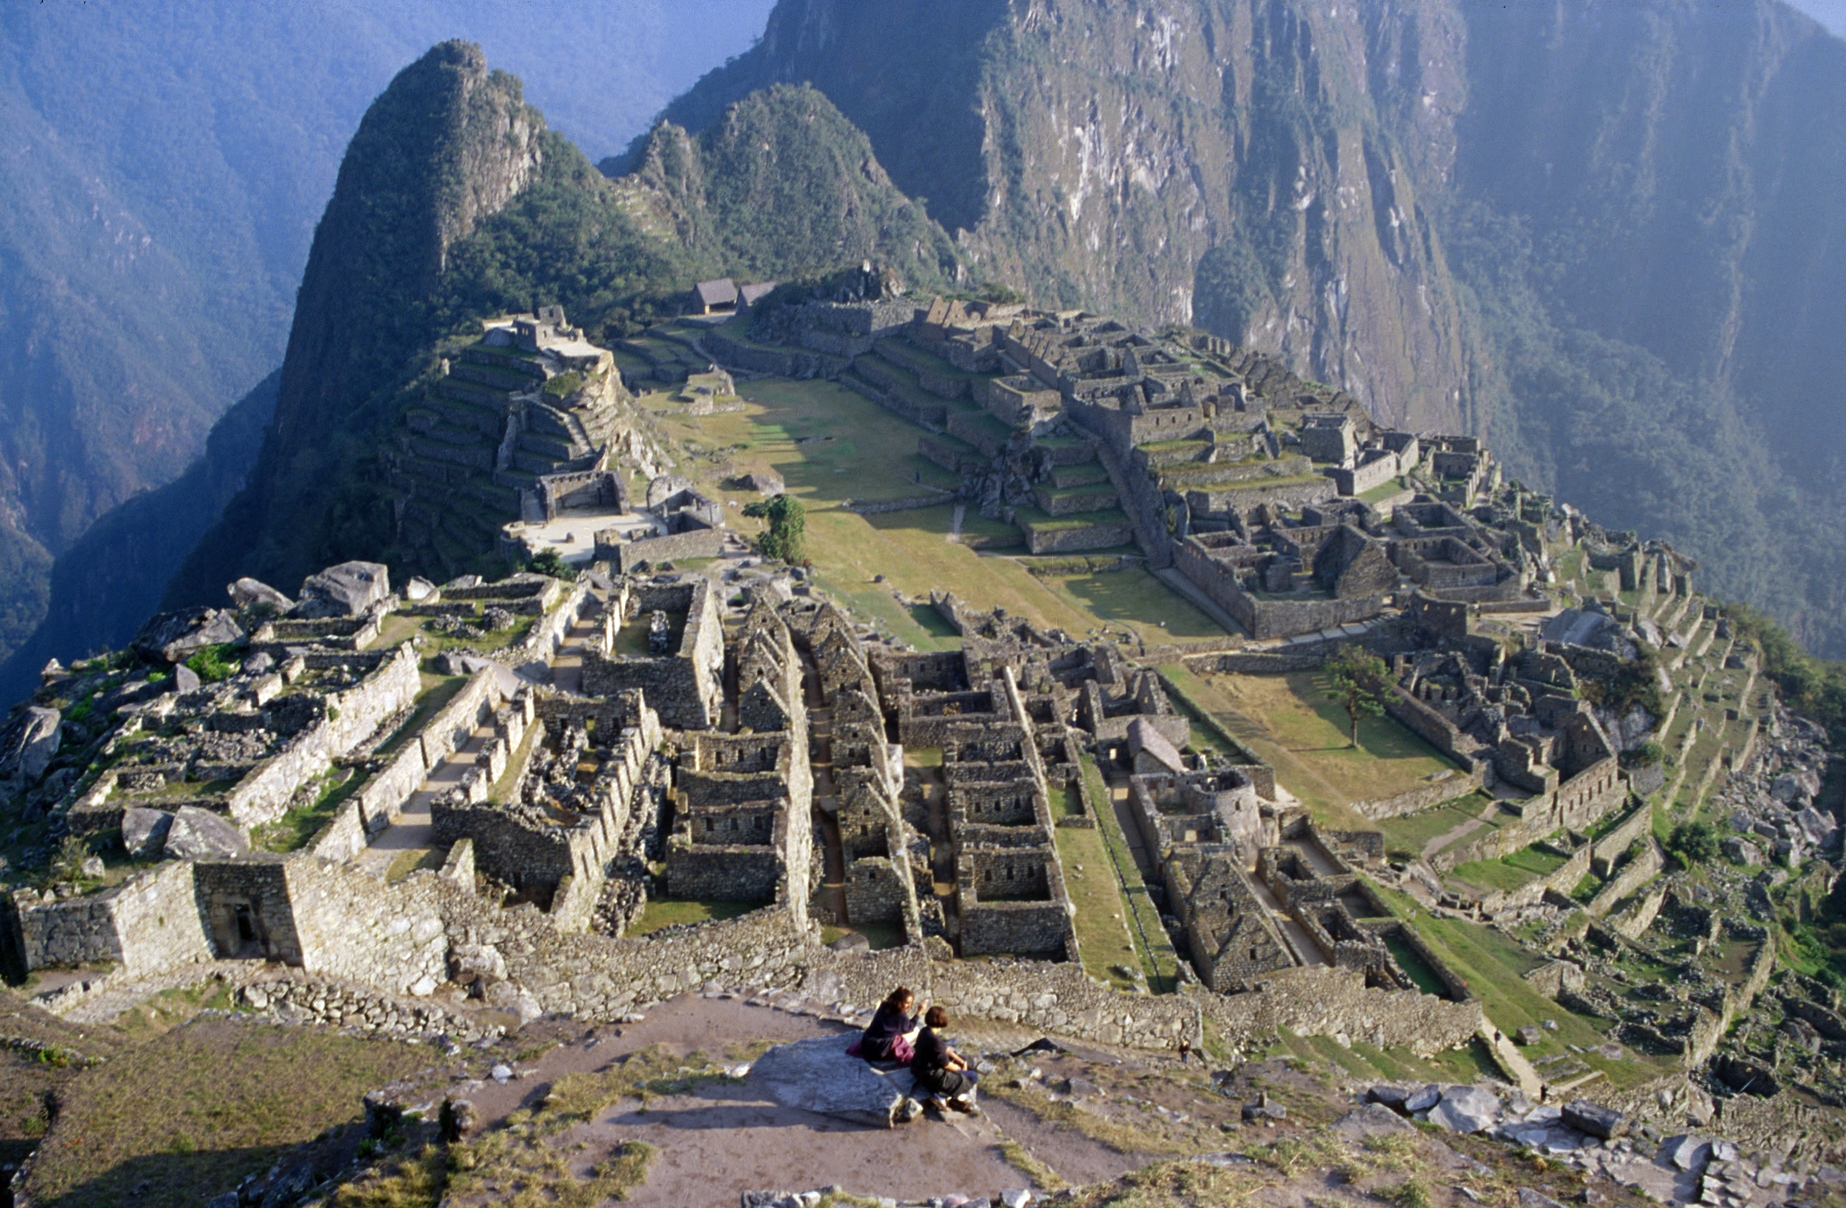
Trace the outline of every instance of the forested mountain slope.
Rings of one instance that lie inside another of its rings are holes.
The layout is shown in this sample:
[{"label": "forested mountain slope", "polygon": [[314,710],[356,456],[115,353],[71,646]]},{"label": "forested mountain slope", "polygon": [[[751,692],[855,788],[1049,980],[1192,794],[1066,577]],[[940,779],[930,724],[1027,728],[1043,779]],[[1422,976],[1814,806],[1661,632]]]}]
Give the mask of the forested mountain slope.
[{"label": "forested mountain slope", "polygon": [[[0,659],[16,647],[43,616],[51,565],[95,520],[138,492],[173,480],[202,452],[211,423],[280,363],[315,220],[327,199],[343,149],[366,106],[399,68],[440,38],[462,34],[486,42],[507,64],[538,73],[535,89],[569,132],[600,153],[622,144],[684,82],[746,44],[760,27],[767,0],[639,0],[618,6],[579,6],[562,19],[536,20],[530,3],[402,0],[303,0],[285,5],[206,0],[185,5],[0,4],[0,125],[7,131],[5,171],[0,173]],[[100,619],[124,600],[61,600],[61,632],[89,649],[121,641]],[[182,517],[177,531],[197,532],[215,512]],[[128,602],[144,612],[157,600],[158,585]],[[196,506],[188,497],[168,500],[169,509]]]},{"label": "forested mountain slope", "polygon": [[1710,588],[1770,606],[1820,652],[1846,653],[1840,560],[1846,501],[1833,485],[1846,419],[1828,345],[1846,315],[1846,45],[1777,0],[1717,6],[1688,0],[1503,5],[1494,0],[1318,5],[1299,0],[952,0],[780,0],[760,44],[668,106],[663,117],[696,133],[714,123],[724,104],[777,81],[810,81],[864,129],[895,182],[953,230],[973,265],[1047,303],[1081,304],[1149,322],[1183,318],[1288,357],[1300,372],[1350,389],[1382,419],[1415,427],[1463,427],[1491,435],[1521,477],[1589,507],[1602,522],[1671,537],[1704,562]]},{"label": "forested mountain slope", "polygon": [[[247,485],[172,579],[167,604],[216,601],[227,581],[246,574],[291,587],[325,564],[353,557],[388,560],[396,573],[456,573],[451,560],[403,535],[392,468],[405,411],[433,379],[443,341],[478,332],[481,317],[558,302],[591,339],[607,343],[655,317],[676,313],[695,278],[718,273],[778,277],[871,260],[904,266],[913,285],[941,289],[953,279],[957,256],[947,235],[893,187],[862,136],[818,92],[783,88],[734,106],[718,136],[693,141],[668,128],[657,131],[649,161],[633,179],[609,181],[523,100],[518,79],[488,68],[478,46],[454,42],[439,45],[397,77],[368,111],[347,153],[303,279],[271,428]],[[748,171],[742,162],[768,153],[774,170]]]}]

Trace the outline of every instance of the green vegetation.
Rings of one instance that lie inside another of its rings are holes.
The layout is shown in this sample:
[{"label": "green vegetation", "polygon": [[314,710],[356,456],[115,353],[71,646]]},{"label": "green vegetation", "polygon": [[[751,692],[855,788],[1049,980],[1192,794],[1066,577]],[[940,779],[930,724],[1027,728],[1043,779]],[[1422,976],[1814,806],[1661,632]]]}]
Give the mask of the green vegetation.
[{"label": "green vegetation", "polygon": [[197,674],[202,682],[213,683],[229,678],[240,670],[241,662],[234,644],[221,644],[203,647],[185,660],[185,665]]},{"label": "green vegetation", "polygon": [[736,918],[759,908],[761,903],[719,900],[663,899],[649,899],[641,918],[625,933],[631,936],[641,936],[672,926]]},{"label": "green vegetation", "polygon": [[1846,662],[1817,658],[1806,653],[1789,632],[1758,609],[1743,605],[1727,605],[1726,613],[1739,637],[1750,642],[1761,652],[1763,673],[1777,685],[1788,707],[1824,726],[1836,745],[1846,741]]},{"label": "green vegetation", "polygon": [[543,393],[556,397],[567,397],[583,387],[585,379],[583,374],[573,370],[555,376],[546,381]]},{"label": "green vegetation", "polygon": [[575,569],[564,562],[556,548],[548,548],[527,560],[526,570],[569,582],[576,578]]},{"label": "green vegetation", "polygon": [[1109,790],[1091,755],[1082,755],[1084,783],[1098,820],[1098,829],[1115,874],[1122,898],[1130,911],[1123,921],[1127,923],[1130,937],[1145,972],[1150,990],[1157,993],[1172,993],[1177,987],[1179,956],[1173,947],[1120,827]]},{"label": "green vegetation", "polygon": [[1349,747],[1357,750],[1359,725],[1362,718],[1377,718],[1383,715],[1385,698],[1390,685],[1387,667],[1382,659],[1359,646],[1348,644],[1340,647],[1323,665],[1329,693],[1347,713],[1351,722]]},{"label": "green vegetation", "polygon": [[1329,682],[1319,671],[1301,671],[1280,675],[1206,674],[1188,694],[1275,771],[1278,779],[1322,820],[1339,829],[1363,830],[1380,828],[1350,807],[1352,801],[1386,798],[1455,773],[1455,767],[1427,743],[1388,716],[1361,717],[1356,748],[1350,745],[1350,718],[1331,694]]},{"label": "green vegetation", "polygon": [[1386,820],[1378,824],[1384,834],[1388,852],[1399,858],[1412,858],[1422,855],[1425,849],[1433,840],[1461,829],[1478,820],[1491,803],[1491,798],[1469,786],[1469,792],[1465,795],[1428,809]]},{"label": "green vegetation", "polygon": [[1688,867],[1716,860],[1719,854],[1718,836],[1708,823],[1693,821],[1674,825],[1666,844]]},{"label": "green vegetation", "polygon": [[743,508],[744,515],[767,520],[767,530],[757,538],[757,548],[765,557],[797,565],[805,560],[806,511],[800,499],[790,494],[782,493],[765,500],[754,501]]},{"label": "green vegetation", "polygon": [[[747,278],[792,280],[869,260],[892,267],[913,289],[949,288],[959,259],[952,239],[928,216],[923,199],[905,198],[880,167],[869,140],[819,90],[780,84],[749,94],[723,110],[705,130],[693,135],[674,125],[657,126],[642,148],[631,174],[617,183],[633,213],[668,212],[696,257]],[[605,161],[606,170],[627,170],[629,165]]]},{"label": "green vegetation", "polygon": [[60,1097],[59,1111],[36,1161],[31,1187],[34,1202],[66,1206],[118,1204],[191,1205],[234,1186],[246,1174],[264,1172],[282,1154],[333,1126],[357,1123],[363,1093],[428,1065],[429,1050],[376,1037],[359,1038],[313,1029],[276,1027],[230,1020],[204,1020],[185,1025],[122,1053],[76,1080]]},{"label": "green vegetation", "polygon": [[362,772],[349,768],[335,768],[323,775],[319,791],[311,802],[289,810],[272,824],[258,828],[252,836],[255,847],[275,852],[296,851],[306,846],[332,821],[342,807],[363,785],[367,778]]},{"label": "green vegetation", "polygon": [[1054,836],[1067,890],[1076,909],[1073,925],[1085,971],[1097,979],[1125,988],[1129,980],[1112,971],[1112,966],[1136,967],[1144,964],[1124,917],[1125,902],[1106,843],[1100,828],[1057,827]]}]

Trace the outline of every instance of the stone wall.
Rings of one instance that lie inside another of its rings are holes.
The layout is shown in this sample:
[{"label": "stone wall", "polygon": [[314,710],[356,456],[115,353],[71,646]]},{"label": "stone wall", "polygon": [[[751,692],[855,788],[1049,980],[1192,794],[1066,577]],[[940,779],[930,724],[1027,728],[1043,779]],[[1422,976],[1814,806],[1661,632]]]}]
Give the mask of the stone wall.
[{"label": "stone wall", "polygon": [[223,959],[256,958],[300,966],[304,960],[293,895],[288,884],[288,857],[269,853],[254,853],[239,860],[202,860],[193,865],[197,906],[215,957]]},{"label": "stone wall", "polygon": [[390,885],[348,866],[325,863],[305,854],[286,862],[286,879],[301,949],[301,965],[307,970],[396,993],[427,996],[448,977],[448,951],[437,887],[442,883],[435,872],[421,871]]},{"label": "stone wall", "polygon": [[1652,805],[1642,803],[1635,808],[1625,820],[1595,842],[1589,871],[1606,878],[1610,873],[1616,860],[1641,836],[1650,832],[1653,820]]},{"label": "stone wall", "polygon": [[1430,861],[1437,871],[1446,872],[1465,862],[1488,859],[1497,859],[1545,838],[1560,829],[1585,830],[1627,798],[1627,787],[1614,756],[1594,764],[1553,790],[1510,805],[1521,814],[1520,821],[1503,826],[1483,837],[1439,853]]},{"label": "stone wall", "polygon": [[566,595],[562,603],[554,609],[548,607],[545,615],[535,623],[525,638],[514,650],[515,658],[520,661],[539,659],[549,661],[562,647],[565,638],[592,600],[589,584],[585,581],[575,584]]},{"label": "stone wall", "polygon": [[1276,973],[1248,994],[1211,999],[1209,1014],[1223,1036],[1262,1038],[1283,1027],[1301,1036],[1343,1036],[1382,1047],[1403,1045],[1422,1058],[1471,1043],[1483,1020],[1479,1001],[1451,1001],[1412,990],[1374,990],[1365,985],[1364,973],[1324,966]]},{"label": "stone wall", "polygon": [[1593,916],[1601,917],[1629,894],[1656,877],[1664,866],[1664,856],[1658,844],[1650,839],[1642,850],[1599,889],[1585,909]]},{"label": "stone wall", "polygon": [[244,827],[272,821],[282,814],[297,789],[374,733],[380,723],[409,707],[422,689],[415,650],[406,642],[352,689],[328,694],[326,716],[297,735],[284,749],[257,766],[226,794],[226,807],[233,821]]},{"label": "stone wall", "polygon": [[1451,776],[1435,782],[1420,785],[1387,798],[1352,802],[1353,808],[1371,820],[1379,821],[1417,812],[1469,794],[1482,786],[1483,778],[1483,767],[1476,767],[1463,776]]},{"label": "stone wall", "polygon": [[1387,714],[1436,748],[1441,753],[1475,775],[1484,775],[1484,769],[1479,766],[1460,730],[1437,711],[1394,685],[1384,701]]},{"label": "stone wall", "polygon": [[1084,552],[1088,550],[1111,548],[1135,541],[1136,531],[1131,521],[1095,522],[1083,526],[1059,527],[1030,526],[1027,531],[1028,551],[1034,555]]},{"label": "stone wall", "polygon": [[113,963],[131,978],[164,972],[185,964],[209,959],[211,955],[195,903],[193,874],[190,864],[171,863],[138,874],[123,884],[105,892],[62,900],[26,889],[12,894],[13,917],[6,922],[19,928],[11,942],[16,944],[26,972],[48,966]]},{"label": "stone wall", "polygon": [[[702,577],[689,584],[643,585],[627,591],[621,607],[612,609],[606,620],[605,633],[586,644],[582,660],[582,689],[588,696],[614,696],[627,689],[640,689],[667,727],[702,731],[715,725],[721,709],[724,637],[715,594]],[[627,616],[657,610],[686,613],[679,649],[671,656],[608,656],[609,626],[619,625]]]},{"label": "stone wall", "polygon": [[727,531],[721,528],[706,528],[629,541],[604,542],[602,533],[598,533],[593,554],[593,560],[610,562],[617,573],[632,573],[643,564],[656,567],[666,562],[718,557],[723,551]]},{"label": "stone wall", "polygon": [[1210,556],[1207,550],[1190,539],[1172,544],[1173,566],[1257,639],[1292,636],[1373,618],[1383,610],[1383,596],[1372,594],[1342,599],[1321,597],[1267,598],[1249,594],[1238,584],[1235,569]]}]

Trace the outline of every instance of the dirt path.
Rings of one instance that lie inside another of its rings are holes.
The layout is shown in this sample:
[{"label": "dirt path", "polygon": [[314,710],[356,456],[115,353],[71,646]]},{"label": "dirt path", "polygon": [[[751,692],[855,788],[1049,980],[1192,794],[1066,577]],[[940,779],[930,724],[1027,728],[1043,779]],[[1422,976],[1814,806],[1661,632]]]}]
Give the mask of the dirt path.
[{"label": "dirt path", "polygon": [[589,638],[595,634],[599,626],[597,618],[588,615],[579,617],[564,637],[560,648],[551,664],[553,687],[573,695],[580,695],[582,691],[582,652]]},{"label": "dirt path", "polygon": [[1479,815],[1462,823],[1445,833],[1430,839],[1425,845],[1422,851],[1423,858],[1428,859],[1483,826],[1486,822],[1499,807],[1499,802],[1495,800],[1487,804]]},{"label": "dirt path", "polygon": [[407,799],[394,820],[363,849],[353,856],[352,864],[382,879],[396,858],[405,851],[429,848],[433,840],[431,805],[436,798],[459,784],[466,770],[474,765],[475,758],[493,737],[491,725],[475,727],[466,745],[451,753],[429,776],[422,787]]}]

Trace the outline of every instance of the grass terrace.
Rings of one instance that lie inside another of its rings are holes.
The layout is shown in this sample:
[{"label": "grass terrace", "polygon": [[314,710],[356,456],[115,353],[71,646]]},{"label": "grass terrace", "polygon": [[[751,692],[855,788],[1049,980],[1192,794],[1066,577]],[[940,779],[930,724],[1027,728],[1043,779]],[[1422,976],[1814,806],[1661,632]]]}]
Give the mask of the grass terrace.
[{"label": "grass terrace", "polygon": [[675,899],[649,899],[641,918],[625,933],[630,936],[647,935],[670,927],[736,918],[760,908],[762,903],[742,901]]},{"label": "grass terrace", "polygon": [[1278,781],[1325,821],[1343,828],[1376,829],[1349,807],[1352,801],[1385,798],[1426,784],[1457,768],[1433,747],[1386,715],[1361,719],[1358,747],[1350,747],[1350,724],[1343,709],[1333,699],[1324,676],[1313,670],[1277,675],[1208,674],[1198,677],[1202,688],[1193,699],[1258,756],[1275,767]]},{"label": "grass terrace", "polygon": [[[77,1206],[134,1204],[157,1208],[190,1206],[234,1188],[246,1175],[262,1173],[292,1148],[312,1140],[329,1128],[358,1126],[362,1121],[361,1098],[367,1091],[430,1065],[431,1049],[374,1037],[360,1039],[321,1029],[285,1027],[232,1019],[205,1019],[186,1024],[117,1055],[84,1074],[60,1094],[58,1114],[36,1156],[30,1188],[34,1203]],[[229,1006],[229,999],[205,1005]]]},{"label": "grass terrace", "polygon": [[1377,825],[1384,833],[1387,852],[1419,857],[1438,839],[1445,840],[1434,848],[1439,851],[1451,842],[1476,837],[1483,831],[1476,823],[1493,802],[1489,795],[1471,789],[1468,794],[1423,811],[1385,820]]}]

